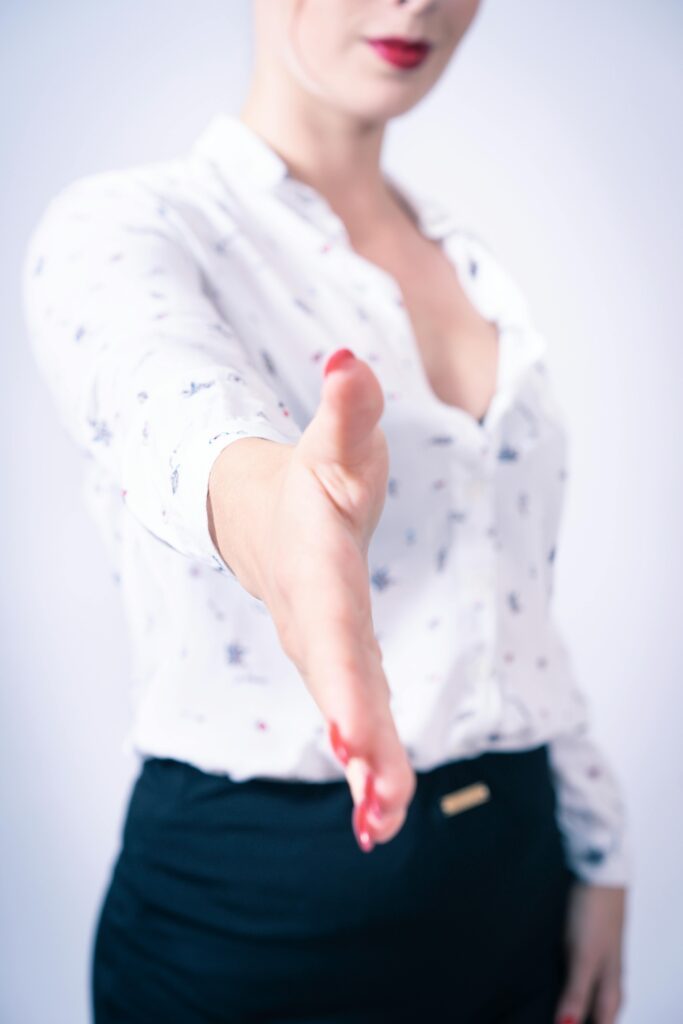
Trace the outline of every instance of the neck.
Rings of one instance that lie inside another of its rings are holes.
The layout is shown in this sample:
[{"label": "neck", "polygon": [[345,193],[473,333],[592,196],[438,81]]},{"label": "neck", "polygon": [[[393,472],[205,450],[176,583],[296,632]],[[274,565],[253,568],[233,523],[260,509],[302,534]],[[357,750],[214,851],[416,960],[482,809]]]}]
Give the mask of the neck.
[{"label": "neck", "polygon": [[267,81],[253,86],[238,116],[240,120],[262,137],[286,163],[292,176],[316,189],[347,225],[359,225],[388,218],[395,213],[396,204],[381,171],[380,162],[385,123],[364,123],[344,113],[327,108],[320,102],[303,96],[292,97],[286,85],[279,79],[269,88]]}]

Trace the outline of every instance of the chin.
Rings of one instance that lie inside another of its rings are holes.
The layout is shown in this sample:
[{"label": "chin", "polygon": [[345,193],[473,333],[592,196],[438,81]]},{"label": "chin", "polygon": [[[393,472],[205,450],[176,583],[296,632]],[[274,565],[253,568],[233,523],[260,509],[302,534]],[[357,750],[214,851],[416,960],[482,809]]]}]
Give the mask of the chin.
[{"label": "chin", "polygon": [[415,96],[414,92],[406,90],[405,86],[401,88],[395,86],[391,88],[378,89],[374,82],[359,94],[356,102],[346,93],[339,105],[352,115],[363,121],[371,123],[384,122],[401,115],[412,109],[420,100],[425,92]]}]

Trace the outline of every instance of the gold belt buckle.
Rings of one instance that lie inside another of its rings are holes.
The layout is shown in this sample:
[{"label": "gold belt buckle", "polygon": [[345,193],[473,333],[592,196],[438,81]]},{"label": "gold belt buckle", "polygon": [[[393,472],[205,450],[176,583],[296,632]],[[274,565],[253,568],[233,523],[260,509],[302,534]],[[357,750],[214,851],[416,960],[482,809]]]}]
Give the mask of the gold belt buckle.
[{"label": "gold belt buckle", "polygon": [[483,782],[478,782],[446,794],[439,799],[440,807],[444,815],[451,816],[477,805],[488,801],[491,797],[490,788]]}]

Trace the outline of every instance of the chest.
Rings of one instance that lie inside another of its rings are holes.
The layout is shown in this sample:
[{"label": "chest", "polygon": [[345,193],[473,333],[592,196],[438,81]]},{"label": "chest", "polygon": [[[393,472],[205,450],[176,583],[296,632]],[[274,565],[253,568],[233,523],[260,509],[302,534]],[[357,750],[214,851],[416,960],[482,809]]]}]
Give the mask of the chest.
[{"label": "chest", "polygon": [[412,235],[398,248],[367,244],[360,253],[392,275],[401,289],[404,308],[409,320],[426,378],[433,393],[446,404],[462,408],[475,418],[480,419],[486,412],[496,391],[499,357],[499,336],[496,324],[484,318],[468,298],[455,265],[437,242]]}]

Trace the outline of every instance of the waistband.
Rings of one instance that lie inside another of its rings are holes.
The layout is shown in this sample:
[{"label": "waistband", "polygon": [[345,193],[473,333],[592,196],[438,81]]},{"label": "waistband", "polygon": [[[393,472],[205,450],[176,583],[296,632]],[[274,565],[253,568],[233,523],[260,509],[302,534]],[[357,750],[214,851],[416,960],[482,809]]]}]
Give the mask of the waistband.
[{"label": "waistband", "polygon": [[[347,826],[345,810],[351,807],[352,799],[347,779],[321,781],[259,776],[237,781],[226,774],[208,773],[189,763],[171,758],[150,757],[145,760],[138,778],[138,787],[162,800],[175,802],[193,816],[200,816],[209,806],[224,805],[234,820],[249,819],[262,815],[272,821],[295,820],[298,813],[314,813],[319,824],[332,828],[342,822]],[[525,808],[535,813],[555,811],[555,791],[550,769],[547,744],[515,751],[487,751],[470,758],[461,758],[440,764],[426,771],[416,771],[416,791],[407,814],[413,818],[427,810],[433,817],[448,818],[481,804],[492,804],[523,814]]]}]

